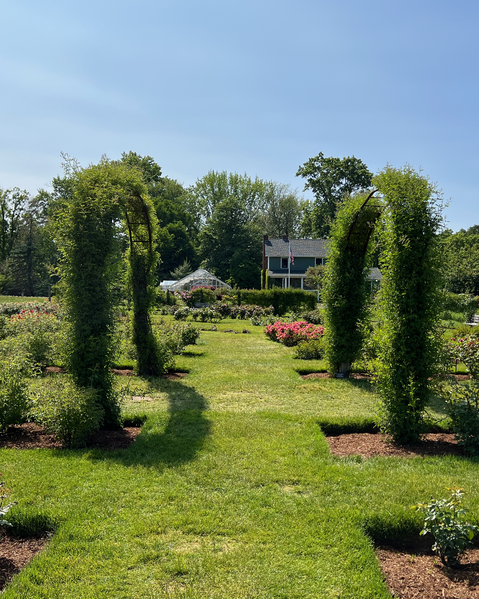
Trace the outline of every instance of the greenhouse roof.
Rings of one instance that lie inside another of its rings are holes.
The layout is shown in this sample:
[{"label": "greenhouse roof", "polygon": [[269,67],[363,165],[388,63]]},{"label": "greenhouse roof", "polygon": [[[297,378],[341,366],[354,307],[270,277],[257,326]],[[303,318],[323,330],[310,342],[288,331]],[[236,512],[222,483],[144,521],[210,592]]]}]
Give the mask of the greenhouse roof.
[{"label": "greenhouse roof", "polygon": [[204,269],[199,269],[181,279],[168,288],[173,291],[178,290],[189,290],[193,287],[202,285],[213,286],[216,288],[225,287],[230,289],[232,287]]}]

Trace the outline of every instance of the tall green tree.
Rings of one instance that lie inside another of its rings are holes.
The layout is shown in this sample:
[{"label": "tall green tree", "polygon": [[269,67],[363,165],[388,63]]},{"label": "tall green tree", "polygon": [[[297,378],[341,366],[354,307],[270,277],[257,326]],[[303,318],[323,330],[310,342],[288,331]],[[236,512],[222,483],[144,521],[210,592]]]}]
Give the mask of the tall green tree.
[{"label": "tall green tree", "polygon": [[339,206],[343,201],[345,197],[361,190],[365,190],[371,186],[372,174],[361,160],[353,156],[343,158],[327,157],[321,152],[316,156],[310,159],[298,168],[296,176],[300,176],[306,180],[304,190],[311,189],[315,197],[314,203],[305,210],[305,216],[303,220],[303,235],[309,237],[326,238],[330,236],[330,230]]},{"label": "tall green tree", "polygon": [[199,235],[200,249],[200,255],[208,269],[221,279],[230,284],[242,288],[258,288],[260,284],[262,250],[261,245],[261,233],[256,224],[251,222],[249,210],[245,204],[233,197],[229,197],[217,205],[211,218]]},{"label": "tall green tree", "polygon": [[441,236],[441,243],[443,255],[443,264],[446,290],[456,293],[469,293],[475,295],[479,295],[479,233],[476,232],[478,228],[476,225],[466,231],[461,229],[459,232]]}]

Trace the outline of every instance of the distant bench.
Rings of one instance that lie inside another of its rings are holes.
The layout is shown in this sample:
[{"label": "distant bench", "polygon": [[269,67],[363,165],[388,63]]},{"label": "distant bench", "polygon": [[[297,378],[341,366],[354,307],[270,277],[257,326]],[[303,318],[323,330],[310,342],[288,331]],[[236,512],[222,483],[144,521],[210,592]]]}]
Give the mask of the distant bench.
[{"label": "distant bench", "polygon": [[479,315],[473,315],[471,320],[470,322],[466,322],[465,324],[471,326],[475,326],[479,325]]}]

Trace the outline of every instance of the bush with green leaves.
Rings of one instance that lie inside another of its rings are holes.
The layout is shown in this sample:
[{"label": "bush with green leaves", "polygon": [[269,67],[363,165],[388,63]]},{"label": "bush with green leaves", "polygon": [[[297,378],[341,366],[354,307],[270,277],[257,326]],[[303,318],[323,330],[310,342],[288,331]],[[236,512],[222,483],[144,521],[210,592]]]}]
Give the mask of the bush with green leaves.
[{"label": "bush with green leaves", "polygon": [[319,360],[324,358],[325,352],[324,343],[322,339],[317,340],[303,341],[298,344],[294,353],[293,358],[297,359],[308,360]]},{"label": "bush with green leaves", "polygon": [[52,364],[59,360],[63,352],[63,344],[65,335],[65,331],[61,321],[54,313],[29,310],[12,315],[6,327],[6,336],[11,336],[16,337],[23,346],[33,362],[38,365],[44,367]]},{"label": "bush with green leaves", "polygon": [[173,306],[177,304],[177,297],[172,292],[159,290],[158,289],[156,297],[156,303],[158,307],[167,306]]},{"label": "bush with green leaves", "polygon": [[449,352],[453,361],[457,363],[464,363],[472,379],[479,379],[479,336],[469,334],[463,337],[453,337],[449,342]]},{"label": "bush with green leaves", "polygon": [[[472,295],[463,293],[457,294],[451,292],[443,291],[443,305],[442,307],[445,313],[449,312],[460,313],[462,314],[465,321],[470,321],[472,317],[479,309],[479,298]],[[450,318],[445,318],[446,314],[443,314],[443,319],[447,320]]]},{"label": "bush with green leaves", "polygon": [[186,320],[191,313],[189,308],[185,306],[185,307],[180,308],[176,309],[174,313],[173,313],[175,321],[176,320]]},{"label": "bush with green leaves", "polygon": [[275,315],[282,316],[288,312],[293,311],[301,312],[305,310],[310,311],[315,309],[317,304],[316,293],[306,291],[299,289],[290,289],[272,288],[274,289],[250,290],[236,290],[233,292],[234,302],[238,305],[246,304],[253,305],[257,305],[266,308],[273,307]]},{"label": "bush with green leaves", "polygon": [[8,487],[7,489],[5,481],[0,481],[0,527],[6,527],[4,526],[12,527],[12,524],[8,521],[3,518],[13,506],[17,504],[16,502],[5,503],[11,497],[11,491]]},{"label": "bush with green leaves", "polygon": [[446,402],[446,409],[448,414],[452,421],[453,430],[459,445],[462,445],[467,452],[475,455],[479,454],[479,384],[476,380],[471,382],[459,383],[454,382],[444,387],[444,394]]},{"label": "bush with green leaves", "polygon": [[[89,436],[101,426],[104,413],[97,400],[98,391],[92,388],[78,388],[69,375],[55,375],[43,380],[42,384],[32,385],[31,390],[32,396],[29,417],[35,422],[60,439],[65,447],[79,447],[84,446]],[[118,394],[110,400],[119,405]]]},{"label": "bush with green leaves", "polygon": [[29,408],[29,397],[26,382],[26,374],[31,372],[31,366],[24,358],[16,356],[17,357],[4,357],[0,363],[0,430],[6,430],[10,424],[22,424]]},{"label": "bush with green leaves", "polygon": [[472,541],[479,528],[463,520],[467,511],[460,507],[464,493],[461,488],[450,488],[451,495],[449,499],[433,500],[427,504],[419,504],[412,508],[422,511],[424,515],[424,526],[421,535],[431,533],[434,538],[433,551],[437,553],[444,565],[451,567],[459,567],[459,559],[468,548],[472,547]]}]

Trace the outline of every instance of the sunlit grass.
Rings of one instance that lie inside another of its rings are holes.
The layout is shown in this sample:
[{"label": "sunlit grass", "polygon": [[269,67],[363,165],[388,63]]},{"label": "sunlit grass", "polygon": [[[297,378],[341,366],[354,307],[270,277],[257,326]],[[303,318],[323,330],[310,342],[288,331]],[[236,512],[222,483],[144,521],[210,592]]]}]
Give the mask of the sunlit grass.
[{"label": "sunlit grass", "polygon": [[[123,389],[125,416],[146,416],[142,432],[130,449],[108,452],[97,449],[70,451],[38,450],[0,450],[2,472],[19,503],[12,512],[17,522],[40,516],[55,526],[55,533],[46,550],[18,575],[4,593],[4,598],[185,598],[390,598],[377,562],[371,537],[386,538],[401,531],[420,532],[420,516],[409,507],[432,496],[444,496],[446,486],[464,487],[471,521],[479,522],[478,460],[453,457],[405,459],[401,458],[332,458],[320,425],[329,422],[373,422],[377,397],[369,381],[301,378],[298,370],[323,370],[323,363],[293,360],[293,350],[267,340],[261,327],[254,327],[247,321],[223,321],[216,325],[196,323],[203,331],[198,343],[177,358],[177,369],[187,373],[183,379],[115,377],[116,386]],[[443,410],[438,398],[431,406],[439,417]]]}]

